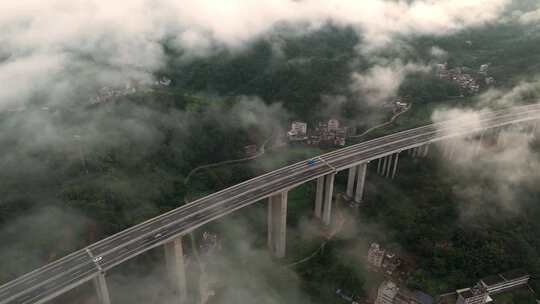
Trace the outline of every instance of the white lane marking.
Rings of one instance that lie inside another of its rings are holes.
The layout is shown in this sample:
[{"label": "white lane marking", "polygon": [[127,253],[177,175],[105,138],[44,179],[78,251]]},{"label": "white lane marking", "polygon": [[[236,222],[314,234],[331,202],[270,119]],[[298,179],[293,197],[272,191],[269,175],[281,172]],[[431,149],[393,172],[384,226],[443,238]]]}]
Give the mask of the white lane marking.
[{"label": "white lane marking", "polygon": [[[29,295],[25,296],[22,301],[23,304],[29,303],[28,304],[36,302],[44,297],[43,294],[38,294],[37,296]],[[53,288],[58,283],[54,282],[51,282],[46,285],[44,285],[48,288]],[[67,282],[68,284],[63,284],[65,285],[69,285],[69,283],[75,282],[75,281],[79,280],[79,277],[75,277],[77,278],[72,278]],[[85,276],[94,271],[87,272],[89,271],[82,271],[84,274]],[[31,297],[29,300],[25,299],[29,297]]]},{"label": "white lane marking", "polygon": [[335,172],[337,172],[337,170],[323,159],[322,160],[321,156],[316,157],[323,162],[323,163],[329,167]]},{"label": "white lane marking", "polygon": [[[226,191],[232,191],[233,189],[237,189],[241,186],[261,178],[271,176],[275,171],[270,172],[246,181],[231,187],[227,188],[195,201],[187,204],[177,209],[172,210],[161,216],[170,216],[174,218],[175,223],[179,221],[176,217],[186,211],[191,207],[194,207],[198,201],[209,200],[213,197],[217,197],[218,195],[226,193]],[[359,153],[358,151],[354,151],[365,144],[367,149],[374,142],[368,141],[345,148],[344,149],[352,148],[353,152]],[[337,172],[336,168],[332,166],[320,157],[324,157],[327,155],[322,155],[317,157],[335,172]],[[210,206],[195,211],[201,213],[220,204],[207,204]],[[395,144],[395,142],[383,143],[378,147],[374,147],[366,150],[373,150],[377,148],[381,148],[388,145]],[[231,200],[245,193],[241,193],[225,199],[227,200]],[[394,141],[401,142],[412,139],[409,138],[401,138]],[[427,134],[419,134],[417,135],[412,135],[413,139]],[[144,223],[150,223],[157,219],[151,219]],[[146,227],[140,230],[142,231],[149,230],[150,227]],[[305,162],[300,162],[291,166],[293,167],[298,164],[302,164]],[[262,187],[256,187],[255,189],[251,189],[250,191],[256,190]],[[415,130],[430,126],[426,126],[413,129]],[[394,136],[397,134],[391,134],[384,137]],[[381,140],[383,138],[378,138],[371,141]],[[453,129],[453,125],[449,125],[448,128]],[[109,253],[107,249],[103,254]],[[404,132],[408,132],[412,130],[401,131]],[[285,170],[290,167],[281,168]],[[431,133],[435,133],[438,131],[428,132]],[[136,229],[135,225],[132,229]],[[434,126],[435,124],[430,125]]]},{"label": "white lane marking", "polygon": [[76,272],[75,271],[74,275],[78,275],[83,273],[84,271],[85,270],[81,270]]},{"label": "white lane marking", "polygon": [[97,269],[101,272],[103,272],[102,268],[99,263],[99,259],[100,260],[103,258],[101,257],[95,258],[91,252],[88,248],[85,248],[86,251],[92,260]]},{"label": "white lane marking", "polygon": [[[523,119],[522,118],[522,120],[523,120]],[[521,120],[520,119],[520,121],[521,121]],[[503,123],[504,123],[504,122],[503,121]]]},{"label": "white lane marking", "polygon": [[23,301],[21,302],[26,303],[26,301],[33,297],[31,294],[29,295],[27,295],[21,298],[20,297],[20,301]]}]

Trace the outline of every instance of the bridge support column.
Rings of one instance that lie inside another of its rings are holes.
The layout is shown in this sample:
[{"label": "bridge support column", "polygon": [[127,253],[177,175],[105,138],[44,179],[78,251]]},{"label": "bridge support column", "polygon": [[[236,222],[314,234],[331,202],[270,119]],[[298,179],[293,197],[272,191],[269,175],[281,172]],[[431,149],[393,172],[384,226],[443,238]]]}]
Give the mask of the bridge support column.
[{"label": "bridge support column", "polygon": [[494,128],[493,131],[493,142],[495,147],[498,147],[499,145],[500,139],[500,135],[501,129],[499,128]]},{"label": "bridge support column", "polygon": [[363,196],[365,181],[367,170],[367,163],[364,163],[357,166],[357,174],[358,178],[356,186],[356,192],[354,198],[355,202],[360,203],[363,201]]},{"label": "bridge support column", "polygon": [[180,236],[167,243],[164,246],[164,250],[166,263],[167,273],[169,283],[173,290],[175,294],[179,295],[179,303],[181,304],[186,303],[187,299],[187,289],[185,272],[184,257],[183,252],[182,237]]},{"label": "bridge support column", "polygon": [[357,167],[351,167],[349,170],[348,178],[347,182],[347,186],[346,195],[348,199],[352,199],[354,194],[354,189],[357,171],[358,171],[357,168],[361,167],[359,166]]},{"label": "bridge support column", "polygon": [[[393,154],[388,156],[388,164],[386,173],[385,177],[388,178],[390,178],[392,170],[392,164],[395,163],[393,164],[397,165],[397,154]],[[394,155],[396,155],[396,159],[392,159],[394,158]]]},{"label": "bridge support column", "polygon": [[455,145],[454,140],[451,140],[450,145],[450,147],[448,149],[448,158],[449,160],[453,160],[454,154],[455,154],[456,144]]},{"label": "bridge support column", "polygon": [[97,293],[98,301],[99,304],[109,304],[111,303],[110,296],[106,280],[104,274],[100,273],[98,276],[93,279],[93,283]]},{"label": "bridge support column", "polygon": [[386,155],[384,158],[383,156],[383,162],[381,170],[379,174],[382,176],[384,176],[387,166],[388,158]]},{"label": "bridge support column", "polygon": [[378,159],[377,170],[377,174],[380,174],[381,165],[382,159],[380,158]]},{"label": "bridge support column", "polygon": [[485,132],[481,132],[479,138],[478,138],[474,148],[473,155],[473,157],[478,155],[479,151],[480,153],[480,148],[481,148],[483,144],[483,140]]},{"label": "bridge support column", "polygon": [[[507,136],[501,135],[503,136],[499,135],[499,141],[498,141],[500,146],[504,148],[506,146],[507,142]],[[529,132],[528,135],[533,134]]]},{"label": "bridge support column", "polygon": [[274,256],[278,258],[281,258],[285,256],[286,244],[286,229],[287,207],[287,191],[274,195],[269,198],[268,211],[268,245],[269,249]]},{"label": "bridge support column", "polygon": [[314,212],[316,218],[321,219],[322,215],[323,198],[324,190],[324,180],[325,178],[326,177],[322,176],[317,179],[316,195],[315,202],[315,208]]},{"label": "bridge support column", "polygon": [[427,157],[429,152],[430,145],[428,144],[427,144],[424,146],[423,155],[421,156],[426,157]]},{"label": "bridge support column", "polygon": [[323,213],[322,217],[322,221],[324,225],[330,225],[331,221],[332,200],[333,192],[334,181],[335,177],[335,173],[332,173],[327,175],[325,179],[324,196]]},{"label": "bridge support column", "polygon": [[397,171],[398,162],[399,160],[399,156],[400,152],[398,152],[395,154],[395,158],[393,170],[391,178],[394,179],[396,175]]}]

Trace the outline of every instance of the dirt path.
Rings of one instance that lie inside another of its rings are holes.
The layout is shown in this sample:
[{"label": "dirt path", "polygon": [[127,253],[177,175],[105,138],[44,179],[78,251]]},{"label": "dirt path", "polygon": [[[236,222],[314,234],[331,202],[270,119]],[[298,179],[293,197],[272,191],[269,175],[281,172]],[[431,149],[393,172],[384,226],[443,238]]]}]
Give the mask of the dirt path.
[{"label": "dirt path", "polygon": [[318,254],[323,251],[323,250],[326,245],[336,234],[340,232],[344,225],[345,225],[346,221],[345,217],[343,217],[340,210],[338,214],[338,218],[336,227],[334,227],[330,233],[327,237],[327,238],[315,251],[308,256],[302,259],[292,263],[285,265],[285,267],[293,267],[297,265],[308,261],[315,257]]},{"label": "dirt path", "polygon": [[352,138],[354,139],[362,137],[375,130],[386,126],[392,123],[400,116],[408,111],[412,108],[412,104],[408,104],[410,105],[400,112],[397,113],[392,116],[389,121],[386,122],[375,126],[370,128],[363,132],[363,133],[351,136],[348,138]]},{"label": "dirt path", "polygon": [[248,157],[233,160],[229,160],[211,164],[203,165],[197,167],[190,171],[186,178],[184,182],[187,186],[192,176],[198,171],[205,169],[213,168],[221,166],[226,165],[248,161],[256,159],[265,154],[266,150],[266,146],[267,144],[273,136],[272,134],[270,137],[265,140],[259,149],[259,151],[255,155]]}]

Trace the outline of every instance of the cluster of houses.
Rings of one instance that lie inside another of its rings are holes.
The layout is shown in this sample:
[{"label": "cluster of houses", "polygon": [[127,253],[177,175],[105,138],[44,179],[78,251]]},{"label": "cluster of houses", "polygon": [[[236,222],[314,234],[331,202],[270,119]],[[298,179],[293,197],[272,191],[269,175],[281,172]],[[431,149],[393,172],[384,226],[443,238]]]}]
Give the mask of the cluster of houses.
[{"label": "cluster of houses", "polygon": [[93,104],[107,102],[119,97],[129,95],[137,92],[137,86],[130,83],[125,83],[127,84],[123,87],[114,88],[105,86],[100,89],[97,96],[91,98],[90,102]]},{"label": "cluster of houses", "polygon": [[367,260],[369,265],[375,269],[384,271],[385,275],[392,275],[401,264],[402,262],[400,258],[396,256],[396,254],[390,251],[384,249],[377,243],[372,243],[368,251]]},{"label": "cluster of houses", "polygon": [[389,252],[376,243],[372,243],[368,251],[367,258],[368,264],[372,270],[379,271],[383,271],[386,279],[380,284],[377,290],[377,295],[375,300],[375,304],[431,304],[435,303],[442,304],[482,304],[494,302],[491,296],[508,291],[527,285],[530,278],[529,274],[522,270],[513,270],[503,273],[482,278],[478,283],[471,287],[455,290],[457,291],[438,296],[436,300],[431,296],[418,290],[412,291],[397,283],[391,276],[401,264],[401,260],[393,253]]},{"label": "cluster of houses", "polygon": [[[98,90],[98,95],[90,99],[90,102],[93,104],[101,103],[110,101],[116,98],[136,93],[145,87],[139,82],[135,80],[130,80],[122,87],[111,87],[105,86]],[[161,77],[159,80],[155,81],[154,86],[157,87],[168,87],[172,82],[172,80],[166,77]]]},{"label": "cluster of houses", "polygon": [[396,97],[388,100],[383,106],[383,107],[391,109],[393,114],[395,114],[403,111],[409,108],[410,104],[407,99],[407,98],[402,96],[398,96]]},{"label": "cluster of houses", "polygon": [[478,93],[481,87],[482,81],[485,86],[490,86],[496,83],[495,78],[489,75],[489,64],[483,64],[479,67],[478,71],[474,71],[464,67],[449,69],[447,63],[442,64],[438,64],[436,70],[437,75],[440,79],[444,79],[456,83],[459,87],[463,93],[474,94]]},{"label": "cluster of houses", "polygon": [[309,130],[307,122],[297,121],[293,121],[291,125],[291,130],[287,132],[287,135],[289,142],[303,142],[309,145],[324,147],[345,146],[347,138],[355,134],[356,130],[355,127],[343,126],[338,119],[333,118],[326,121],[316,123],[315,127]]},{"label": "cluster of houses", "polygon": [[494,85],[496,81],[495,81],[494,77],[489,76],[489,64],[482,64],[479,69],[479,71],[478,73],[484,77],[484,81],[487,86]]},{"label": "cluster of houses", "polygon": [[464,72],[465,68],[460,68],[448,69],[447,63],[442,64],[437,64],[437,76],[441,79],[451,81],[457,84],[462,91],[471,94],[475,94],[479,92],[480,86],[472,75]]}]

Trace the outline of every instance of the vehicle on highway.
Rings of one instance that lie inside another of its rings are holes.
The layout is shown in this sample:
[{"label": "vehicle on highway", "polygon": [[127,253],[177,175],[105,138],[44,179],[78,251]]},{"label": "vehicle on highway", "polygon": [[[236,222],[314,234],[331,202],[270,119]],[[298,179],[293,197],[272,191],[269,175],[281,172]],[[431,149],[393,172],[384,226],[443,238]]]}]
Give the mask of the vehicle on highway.
[{"label": "vehicle on highway", "polygon": [[311,160],[307,160],[307,164],[311,166],[312,166],[316,164],[316,160],[314,159],[309,159]]},{"label": "vehicle on highway", "polygon": [[104,258],[102,256],[98,256],[98,257],[93,258],[93,262],[97,263],[98,262],[102,260]]},{"label": "vehicle on highway", "polygon": [[156,233],[158,234],[154,235],[154,238],[158,238],[162,236],[162,234],[160,233]]}]

